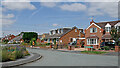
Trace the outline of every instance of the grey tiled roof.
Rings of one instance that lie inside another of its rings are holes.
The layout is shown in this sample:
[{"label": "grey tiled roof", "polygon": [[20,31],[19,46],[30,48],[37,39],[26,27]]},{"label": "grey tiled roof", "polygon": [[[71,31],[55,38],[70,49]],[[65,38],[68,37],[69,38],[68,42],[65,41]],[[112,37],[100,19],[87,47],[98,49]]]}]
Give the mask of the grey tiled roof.
[{"label": "grey tiled roof", "polygon": [[113,26],[119,22],[120,22],[120,20],[116,21],[103,22],[96,23],[97,25],[104,29],[105,29],[105,25],[108,23],[112,26]]}]

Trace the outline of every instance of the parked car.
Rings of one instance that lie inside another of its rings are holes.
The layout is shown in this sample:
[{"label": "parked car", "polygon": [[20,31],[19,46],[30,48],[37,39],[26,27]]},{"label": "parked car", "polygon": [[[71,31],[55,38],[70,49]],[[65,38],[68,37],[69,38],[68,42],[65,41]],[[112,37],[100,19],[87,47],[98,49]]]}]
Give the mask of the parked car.
[{"label": "parked car", "polygon": [[73,42],[67,44],[70,45],[77,45],[77,41],[73,41]]}]

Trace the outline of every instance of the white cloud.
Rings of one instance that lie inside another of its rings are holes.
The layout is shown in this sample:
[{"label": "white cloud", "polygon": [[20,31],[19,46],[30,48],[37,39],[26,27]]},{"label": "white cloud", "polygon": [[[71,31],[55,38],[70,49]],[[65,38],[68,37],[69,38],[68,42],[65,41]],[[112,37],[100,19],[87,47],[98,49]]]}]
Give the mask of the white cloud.
[{"label": "white cloud", "polygon": [[41,2],[40,4],[41,6],[50,7],[51,8],[56,6],[56,3],[54,2]]},{"label": "white cloud", "polygon": [[11,19],[0,19],[1,22],[2,20],[2,25],[10,25],[16,22],[15,20]]},{"label": "white cloud", "polygon": [[6,19],[6,18],[10,19],[8,18],[14,18],[14,14],[12,14],[2,15],[4,14],[0,15],[0,18]]},{"label": "white cloud", "polygon": [[2,25],[9,25],[14,23],[17,22],[13,19],[11,18],[14,18],[14,14],[10,14],[4,15],[5,14],[0,14],[0,21]]},{"label": "white cloud", "polygon": [[59,26],[59,24],[52,24],[52,26],[57,27],[55,26]]},{"label": "white cloud", "polygon": [[69,4],[71,5],[67,4],[62,5],[59,7],[63,10],[72,11],[82,11],[86,10],[87,7],[85,7],[87,6],[80,3],[72,3],[74,4]]},{"label": "white cloud", "polygon": [[4,7],[5,8],[11,10],[22,10],[27,9],[32,10],[36,9],[36,7],[28,2],[2,2],[2,4]]},{"label": "white cloud", "polygon": [[112,17],[116,17],[117,19],[118,15],[118,3],[116,2],[99,2],[95,3],[97,2],[92,2],[91,4],[90,2],[90,7],[88,9],[88,14],[91,15],[95,16],[96,15],[105,15],[106,14]]}]

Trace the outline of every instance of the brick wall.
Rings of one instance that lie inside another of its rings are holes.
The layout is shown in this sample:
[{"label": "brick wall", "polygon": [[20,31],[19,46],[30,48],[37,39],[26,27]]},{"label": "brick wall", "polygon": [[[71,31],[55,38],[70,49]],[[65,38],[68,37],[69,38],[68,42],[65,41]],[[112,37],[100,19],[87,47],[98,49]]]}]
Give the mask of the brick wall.
[{"label": "brick wall", "polygon": [[[100,40],[102,42],[103,31],[102,27],[101,29],[96,26],[93,24],[93,25],[89,27],[89,28],[85,30],[85,39],[86,37],[85,41],[85,45],[87,45],[87,37],[92,36],[90,35],[95,35],[100,38],[98,40],[98,48],[100,48]],[[90,33],[90,28],[97,28],[97,32],[95,33]],[[97,46],[93,45],[95,46],[92,47],[97,48]]]},{"label": "brick wall", "polygon": [[[79,31],[76,27],[75,29],[73,29],[69,32],[67,33],[59,39],[59,41],[62,40],[62,44],[67,44],[71,42],[70,39],[73,38],[77,38],[79,35]],[[82,34],[81,32],[81,36],[85,36]],[[77,32],[74,31],[77,29]]]}]

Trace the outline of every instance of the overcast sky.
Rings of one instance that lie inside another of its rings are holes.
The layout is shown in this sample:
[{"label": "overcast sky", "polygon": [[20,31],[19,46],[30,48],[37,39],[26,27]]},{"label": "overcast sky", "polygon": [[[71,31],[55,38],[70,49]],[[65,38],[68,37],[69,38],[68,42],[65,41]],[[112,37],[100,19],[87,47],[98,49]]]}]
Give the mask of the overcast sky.
[{"label": "overcast sky", "polygon": [[45,33],[47,33],[52,29],[60,28],[65,27],[70,27],[77,26],[78,28],[82,28],[84,29],[88,27],[91,20],[92,16],[94,16],[93,18],[95,22],[107,21],[111,21],[118,20],[118,3],[116,2],[2,2],[2,5],[0,7],[0,12],[2,9],[2,13],[0,15],[0,20],[2,20],[2,30],[4,33],[4,35],[8,34],[12,34],[16,35],[23,31],[34,31],[40,34]]}]

